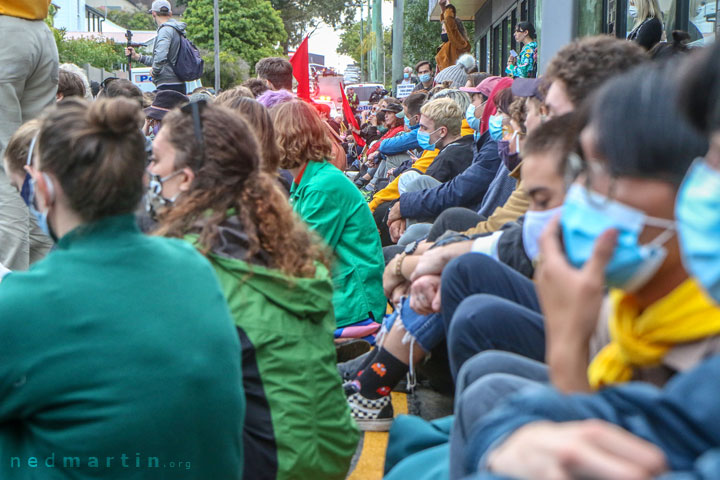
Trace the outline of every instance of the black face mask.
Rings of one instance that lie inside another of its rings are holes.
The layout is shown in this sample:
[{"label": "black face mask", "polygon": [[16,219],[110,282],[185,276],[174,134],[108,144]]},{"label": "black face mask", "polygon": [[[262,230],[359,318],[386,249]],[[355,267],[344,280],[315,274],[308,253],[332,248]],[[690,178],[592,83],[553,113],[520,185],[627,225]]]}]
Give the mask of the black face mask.
[{"label": "black face mask", "polygon": [[447,43],[449,41],[448,34],[446,33],[442,33],[441,35],[441,39],[443,43]]}]

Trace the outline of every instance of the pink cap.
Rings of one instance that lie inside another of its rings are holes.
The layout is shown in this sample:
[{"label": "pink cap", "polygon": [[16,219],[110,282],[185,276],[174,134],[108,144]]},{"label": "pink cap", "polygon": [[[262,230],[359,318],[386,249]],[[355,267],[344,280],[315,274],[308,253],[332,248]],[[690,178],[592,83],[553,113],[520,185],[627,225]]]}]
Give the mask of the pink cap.
[{"label": "pink cap", "polygon": [[478,86],[474,87],[461,87],[459,90],[472,94],[473,93],[480,93],[486,97],[489,97],[492,91],[497,84],[502,78],[498,76],[491,76],[482,81]]}]

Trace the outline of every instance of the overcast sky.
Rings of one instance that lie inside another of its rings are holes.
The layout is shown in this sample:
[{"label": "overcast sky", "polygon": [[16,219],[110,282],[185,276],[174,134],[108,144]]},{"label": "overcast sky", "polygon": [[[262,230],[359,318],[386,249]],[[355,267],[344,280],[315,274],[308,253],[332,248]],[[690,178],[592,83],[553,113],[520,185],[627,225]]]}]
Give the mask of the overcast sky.
[{"label": "overcast sky", "polygon": [[[309,52],[325,56],[325,65],[331,67],[335,67],[338,71],[343,72],[348,64],[355,63],[350,57],[339,55],[335,52],[340,40],[339,36],[342,31],[334,31],[332,27],[322,24],[309,39]],[[393,15],[393,5],[392,1],[384,1],[382,10],[383,26],[391,26]],[[360,21],[359,9],[357,9],[356,21]],[[364,11],[364,15],[367,15],[367,5]]]}]

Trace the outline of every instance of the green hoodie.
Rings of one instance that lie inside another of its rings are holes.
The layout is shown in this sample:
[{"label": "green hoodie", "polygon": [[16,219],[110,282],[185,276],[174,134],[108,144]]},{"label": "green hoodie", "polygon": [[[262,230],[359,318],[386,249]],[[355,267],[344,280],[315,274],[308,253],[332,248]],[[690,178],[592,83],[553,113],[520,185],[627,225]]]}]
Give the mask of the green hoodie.
[{"label": "green hoodie", "polygon": [[208,256],[215,270],[239,332],[243,349],[243,375],[247,398],[247,413],[244,437],[246,459],[244,478],[311,479],[345,479],[359,437],[358,432],[350,414],[337,371],[333,335],[335,324],[332,303],[332,283],[327,269],[318,263],[315,278],[289,278],[277,270],[250,264],[244,261],[212,253]]}]

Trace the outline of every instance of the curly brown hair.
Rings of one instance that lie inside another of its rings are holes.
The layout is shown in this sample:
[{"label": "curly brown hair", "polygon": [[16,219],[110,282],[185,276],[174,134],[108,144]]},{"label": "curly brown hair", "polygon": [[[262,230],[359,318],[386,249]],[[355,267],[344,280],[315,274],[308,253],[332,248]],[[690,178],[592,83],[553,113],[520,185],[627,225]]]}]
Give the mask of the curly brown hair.
[{"label": "curly brown hair", "polygon": [[325,126],[315,109],[306,102],[299,100],[293,100],[278,105],[270,110],[275,129],[279,149],[280,163],[281,168],[290,169],[299,167],[311,161],[320,162],[332,156],[332,144]]},{"label": "curly brown hair", "polygon": [[274,178],[260,169],[260,156],[258,142],[249,125],[242,116],[225,107],[208,104],[201,112],[202,144],[195,138],[192,116],[179,110],[170,111],[163,120],[163,128],[169,141],[176,151],[175,168],[191,167],[195,175],[190,191],[179,198],[174,206],[163,213],[157,235],[181,238],[190,233],[198,233],[198,247],[205,255],[216,246],[220,227],[232,214],[238,217],[249,243],[247,260],[260,252],[268,253],[271,267],[293,277],[310,278],[315,275],[316,261],[329,266],[329,257],[319,238],[309,230],[294,213]]},{"label": "curly brown hair", "polygon": [[648,60],[646,52],[634,42],[630,42],[605,35],[600,36],[587,37],[574,41],[560,50],[550,62],[545,73],[545,78],[550,82],[558,80],[564,82],[568,98],[577,106],[604,82],[611,77],[628,70]]}]

